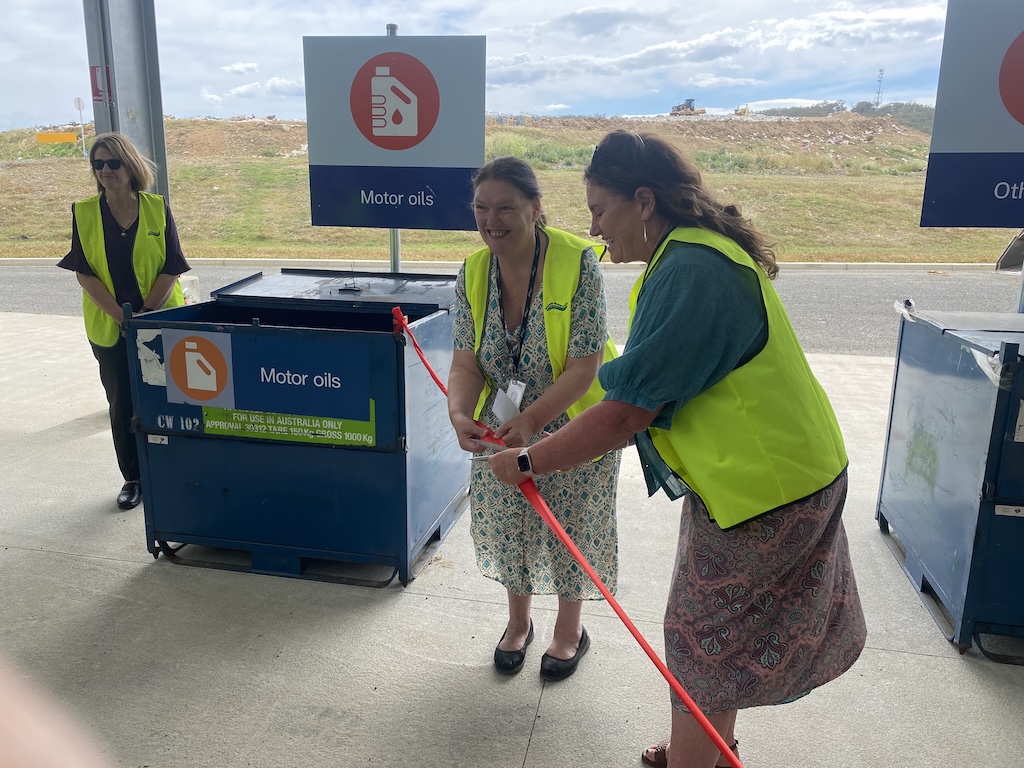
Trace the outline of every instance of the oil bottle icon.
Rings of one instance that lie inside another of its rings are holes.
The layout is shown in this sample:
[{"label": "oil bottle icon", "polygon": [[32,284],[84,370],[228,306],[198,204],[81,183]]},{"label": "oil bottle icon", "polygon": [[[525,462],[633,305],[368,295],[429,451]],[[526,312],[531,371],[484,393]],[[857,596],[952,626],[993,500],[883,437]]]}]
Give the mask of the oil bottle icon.
[{"label": "oil bottle icon", "polygon": [[377,136],[410,136],[415,137],[418,133],[418,111],[417,96],[399,80],[390,74],[390,67],[375,67],[375,76],[371,78],[371,99],[372,133]]},{"label": "oil bottle icon", "polygon": [[198,344],[194,341],[185,341],[185,355],[186,389],[213,392],[217,392],[217,372],[215,368],[198,350]]}]

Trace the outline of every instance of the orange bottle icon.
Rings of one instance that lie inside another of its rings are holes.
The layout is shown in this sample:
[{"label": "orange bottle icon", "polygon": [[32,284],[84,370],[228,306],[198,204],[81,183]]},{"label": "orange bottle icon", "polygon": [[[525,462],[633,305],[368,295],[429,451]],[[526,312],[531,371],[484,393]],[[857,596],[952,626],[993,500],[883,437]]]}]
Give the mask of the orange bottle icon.
[{"label": "orange bottle icon", "polygon": [[372,133],[377,136],[416,136],[418,132],[418,105],[416,95],[399,80],[390,74],[390,67],[375,67],[375,76],[371,78],[371,99]]},{"label": "orange bottle icon", "polygon": [[185,357],[186,387],[190,390],[217,392],[217,372],[215,368],[198,350],[198,344],[193,341],[185,341]]}]

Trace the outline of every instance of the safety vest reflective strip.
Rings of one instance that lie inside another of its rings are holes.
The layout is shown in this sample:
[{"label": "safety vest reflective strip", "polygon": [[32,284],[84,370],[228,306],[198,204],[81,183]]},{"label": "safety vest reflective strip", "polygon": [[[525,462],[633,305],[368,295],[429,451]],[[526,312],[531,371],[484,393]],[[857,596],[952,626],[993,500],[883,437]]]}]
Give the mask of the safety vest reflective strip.
[{"label": "safety vest reflective strip", "polygon": [[[159,195],[139,193],[139,218],[132,256],[133,270],[143,297],[147,296],[166,261],[166,245],[165,241],[166,213],[164,199]],[[74,217],[87,262],[95,274],[114,296],[115,290],[107,261],[99,195],[74,204]],[[87,292],[83,291],[83,313],[88,338],[94,345],[108,347],[115,345],[121,332],[116,322],[94,302]],[[180,284],[176,284],[164,307],[181,306],[185,303]]]},{"label": "safety vest reflective strip", "polygon": [[[695,228],[676,228],[654,255],[646,273],[647,279],[660,265],[661,256],[671,241],[709,246],[757,275],[768,321],[768,338],[764,348],[753,358],[677,410],[669,430],[649,428],[653,443],[664,461],[700,497],[720,528],[726,529],[816,493],[833,482],[847,465],[847,455],[839,425],[828,399],[811,370],[783,306],[769,278],[734,241],[713,232]],[[630,318],[631,323],[643,282],[642,275],[631,293]],[[782,393],[764,398],[764,392]]]},{"label": "safety vest reflective strip", "polygon": [[[554,379],[558,378],[564,370],[569,344],[572,313],[572,301],[578,288],[582,255],[588,248],[603,253],[604,246],[590,242],[561,230],[545,227],[549,241],[545,256],[543,275],[544,322],[550,362]],[[484,248],[470,255],[465,264],[466,292],[474,322],[474,353],[479,353],[488,301],[490,256],[490,249]],[[603,399],[604,392],[596,378],[589,390],[565,412],[571,420],[589,406]],[[492,386],[485,376],[485,383],[476,407],[475,418],[479,420]],[[618,355],[610,335],[604,349],[604,363]]]}]

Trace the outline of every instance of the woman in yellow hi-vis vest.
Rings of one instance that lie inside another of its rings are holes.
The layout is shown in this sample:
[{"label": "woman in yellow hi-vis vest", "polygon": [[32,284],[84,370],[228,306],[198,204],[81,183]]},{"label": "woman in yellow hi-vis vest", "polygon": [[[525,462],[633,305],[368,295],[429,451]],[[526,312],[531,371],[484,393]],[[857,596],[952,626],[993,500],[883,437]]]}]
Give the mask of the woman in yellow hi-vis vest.
[{"label": "woman in yellow hi-vis vest", "polygon": [[144,158],[128,138],[115,132],[98,135],[90,148],[89,158],[99,194],[74,204],[71,250],[57,266],[74,271],[83,291],[83,311],[87,336],[100,369],[100,378],[107,397],[115,452],[125,482],[115,501],[120,509],[131,509],[141,502],[140,470],[135,438],[131,431],[132,408],[127,350],[120,328],[123,321],[122,305],[131,303],[133,314],[184,304],[177,276],[190,269],[184,258],[169,207],[161,196],[143,192],[155,182],[151,162]]},{"label": "woman in yellow hi-vis vest", "polygon": [[[585,173],[593,235],[604,238],[613,262],[643,261],[648,265],[631,294],[630,334],[621,357],[604,365],[598,375],[606,397],[560,431],[530,447],[526,466],[539,476],[575,465],[634,436],[650,494],[662,488],[671,499],[683,498],[677,553],[664,624],[667,665],[733,751],[738,752],[734,729],[738,709],[791,702],[846,671],[861,653],[867,635],[842,518],[847,489],[847,457],[837,420],[826,395],[812,373],[772,282],[778,270],[772,247],[735,206],[720,204],[702,185],[699,171],[666,142],[652,135],[615,130],[600,142]],[[643,763],[660,768],[709,768],[727,763],[673,693],[672,736],[642,752]],[[506,450],[489,459],[493,471],[505,483],[523,482],[519,452]]]},{"label": "woman in yellow hi-vis vest", "polygon": [[[600,363],[616,354],[607,330],[603,281],[592,243],[544,224],[539,186],[530,165],[518,158],[506,157],[489,162],[474,177],[474,212],[484,248],[469,256],[458,276],[454,312],[454,353],[448,384],[449,414],[463,450],[479,453],[484,449],[475,419],[487,425],[510,446],[523,449],[547,431],[556,431],[604,394],[594,380]],[[510,675],[521,671],[534,631],[530,606],[534,595],[557,594],[558,612],[550,645],[541,660],[540,675],[547,681],[563,680],[574,673],[591,639],[581,622],[582,600],[602,599],[598,591],[520,493],[501,484],[482,463],[474,461],[471,484],[472,529],[478,565],[484,575],[501,583],[507,590],[509,619],[493,657],[497,672]],[[613,590],[617,574],[617,539],[615,501],[619,454],[612,450],[597,461],[538,481],[554,512]]]}]

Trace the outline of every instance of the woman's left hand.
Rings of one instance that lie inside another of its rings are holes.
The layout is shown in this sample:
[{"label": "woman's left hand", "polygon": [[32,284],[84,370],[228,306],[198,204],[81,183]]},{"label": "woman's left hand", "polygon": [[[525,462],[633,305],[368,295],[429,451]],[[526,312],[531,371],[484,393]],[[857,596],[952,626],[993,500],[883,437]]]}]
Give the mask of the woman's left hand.
[{"label": "woman's left hand", "polygon": [[519,448],[527,446],[538,429],[529,414],[523,412],[508,421],[495,431],[495,436],[503,440],[506,446]]},{"label": "woman's left hand", "polygon": [[507,485],[517,486],[529,479],[518,470],[518,458],[521,448],[513,448],[493,454],[488,460],[489,466],[499,480]]}]

